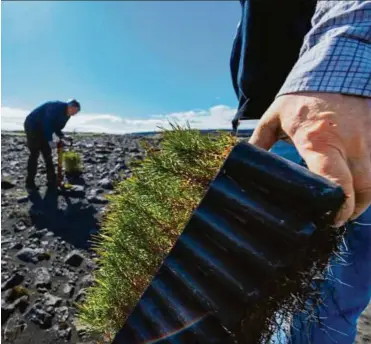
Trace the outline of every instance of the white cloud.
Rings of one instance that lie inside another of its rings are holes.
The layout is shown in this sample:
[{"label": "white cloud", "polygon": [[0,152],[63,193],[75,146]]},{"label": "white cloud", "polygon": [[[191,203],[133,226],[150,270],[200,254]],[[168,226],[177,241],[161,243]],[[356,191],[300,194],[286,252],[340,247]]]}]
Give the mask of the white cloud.
[{"label": "white cloud", "polygon": [[[218,105],[206,110],[196,110],[166,114],[162,114],[152,115],[145,119],[135,119],[125,118],[111,114],[91,114],[83,113],[79,114],[70,120],[65,129],[67,131],[105,133],[114,133],[121,134],[137,132],[157,131],[161,127],[169,128],[169,121],[183,125],[188,121],[193,129],[230,129],[232,119],[235,114],[236,110],[224,105]],[[23,122],[29,111],[15,108],[1,107],[1,130],[23,130]],[[252,128],[256,125],[256,121],[245,121],[240,128]]]}]

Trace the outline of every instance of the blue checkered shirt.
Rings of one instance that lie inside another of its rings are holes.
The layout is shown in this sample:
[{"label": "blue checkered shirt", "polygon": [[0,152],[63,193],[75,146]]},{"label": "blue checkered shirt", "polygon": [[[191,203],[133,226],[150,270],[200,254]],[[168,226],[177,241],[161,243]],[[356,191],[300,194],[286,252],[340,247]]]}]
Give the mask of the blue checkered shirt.
[{"label": "blue checkered shirt", "polygon": [[334,1],[318,0],[315,13],[312,19],[312,27],[305,38],[300,53],[299,59],[288,76],[278,95],[308,91],[313,92],[333,92],[367,97],[371,97],[371,1]]}]

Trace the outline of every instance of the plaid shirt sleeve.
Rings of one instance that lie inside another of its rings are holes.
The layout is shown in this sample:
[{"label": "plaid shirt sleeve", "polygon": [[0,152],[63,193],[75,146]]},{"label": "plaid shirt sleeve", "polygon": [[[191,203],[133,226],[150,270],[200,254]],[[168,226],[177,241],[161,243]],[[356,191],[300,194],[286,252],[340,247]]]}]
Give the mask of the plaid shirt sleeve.
[{"label": "plaid shirt sleeve", "polygon": [[371,97],[371,1],[323,1],[319,0],[312,21],[312,27],[306,36],[297,62],[288,76],[278,95],[302,92],[330,92],[367,97]]}]

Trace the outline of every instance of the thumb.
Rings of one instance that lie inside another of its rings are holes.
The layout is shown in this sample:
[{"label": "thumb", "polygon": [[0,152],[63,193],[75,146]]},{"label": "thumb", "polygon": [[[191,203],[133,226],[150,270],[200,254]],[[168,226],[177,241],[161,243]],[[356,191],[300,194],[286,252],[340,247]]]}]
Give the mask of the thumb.
[{"label": "thumb", "polygon": [[266,112],[260,120],[249,141],[249,143],[257,146],[266,150],[270,149],[278,139],[279,132],[281,127],[280,122],[279,115],[275,113],[270,113]]}]

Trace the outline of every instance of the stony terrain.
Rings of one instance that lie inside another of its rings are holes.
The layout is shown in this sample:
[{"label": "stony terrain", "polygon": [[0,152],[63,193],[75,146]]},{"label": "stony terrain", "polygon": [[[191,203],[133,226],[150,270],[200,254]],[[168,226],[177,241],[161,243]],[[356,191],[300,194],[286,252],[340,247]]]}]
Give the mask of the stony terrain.
[{"label": "stony terrain", "polygon": [[[115,182],[131,175],[127,159],[142,159],[144,155],[137,136],[83,135],[75,138],[73,150],[79,152],[83,158],[83,176],[70,181],[74,186],[68,193],[58,195],[54,192],[47,191],[45,187],[45,171],[42,159],[40,160],[37,184],[41,186],[39,192],[28,197],[24,189],[24,182],[27,153],[24,136],[18,135],[2,134],[1,151],[2,156],[1,225],[1,262],[2,304],[1,314],[3,343],[23,344],[78,343],[103,343],[102,339],[89,337],[84,329],[76,320],[76,308],[74,303],[84,300],[84,289],[93,283],[92,273],[97,267],[93,260],[94,254],[90,249],[90,236],[99,230],[100,220],[107,202],[104,196],[112,191]],[[361,317],[357,343],[371,343],[371,306]],[[157,138],[148,136],[146,140],[151,144],[157,144]]]},{"label": "stony terrain", "polygon": [[41,187],[39,192],[28,197],[24,189],[24,183],[27,154],[24,135],[2,135],[2,159],[1,224],[2,246],[1,258],[2,302],[1,318],[2,322],[2,342],[7,343],[80,343],[92,343],[93,338],[88,338],[83,328],[75,320],[76,309],[74,303],[83,300],[85,288],[94,283],[91,274],[97,267],[93,260],[94,254],[90,249],[90,236],[99,230],[99,221],[107,203],[104,196],[112,191],[114,182],[132,175],[127,166],[129,159],[142,159],[145,155],[139,144],[138,137],[85,135],[76,138],[72,149],[80,153],[83,158],[83,176],[69,182],[75,186],[65,194],[60,195],[45,188],[45,171],[43,162],[40,156],[37,184]]}]

